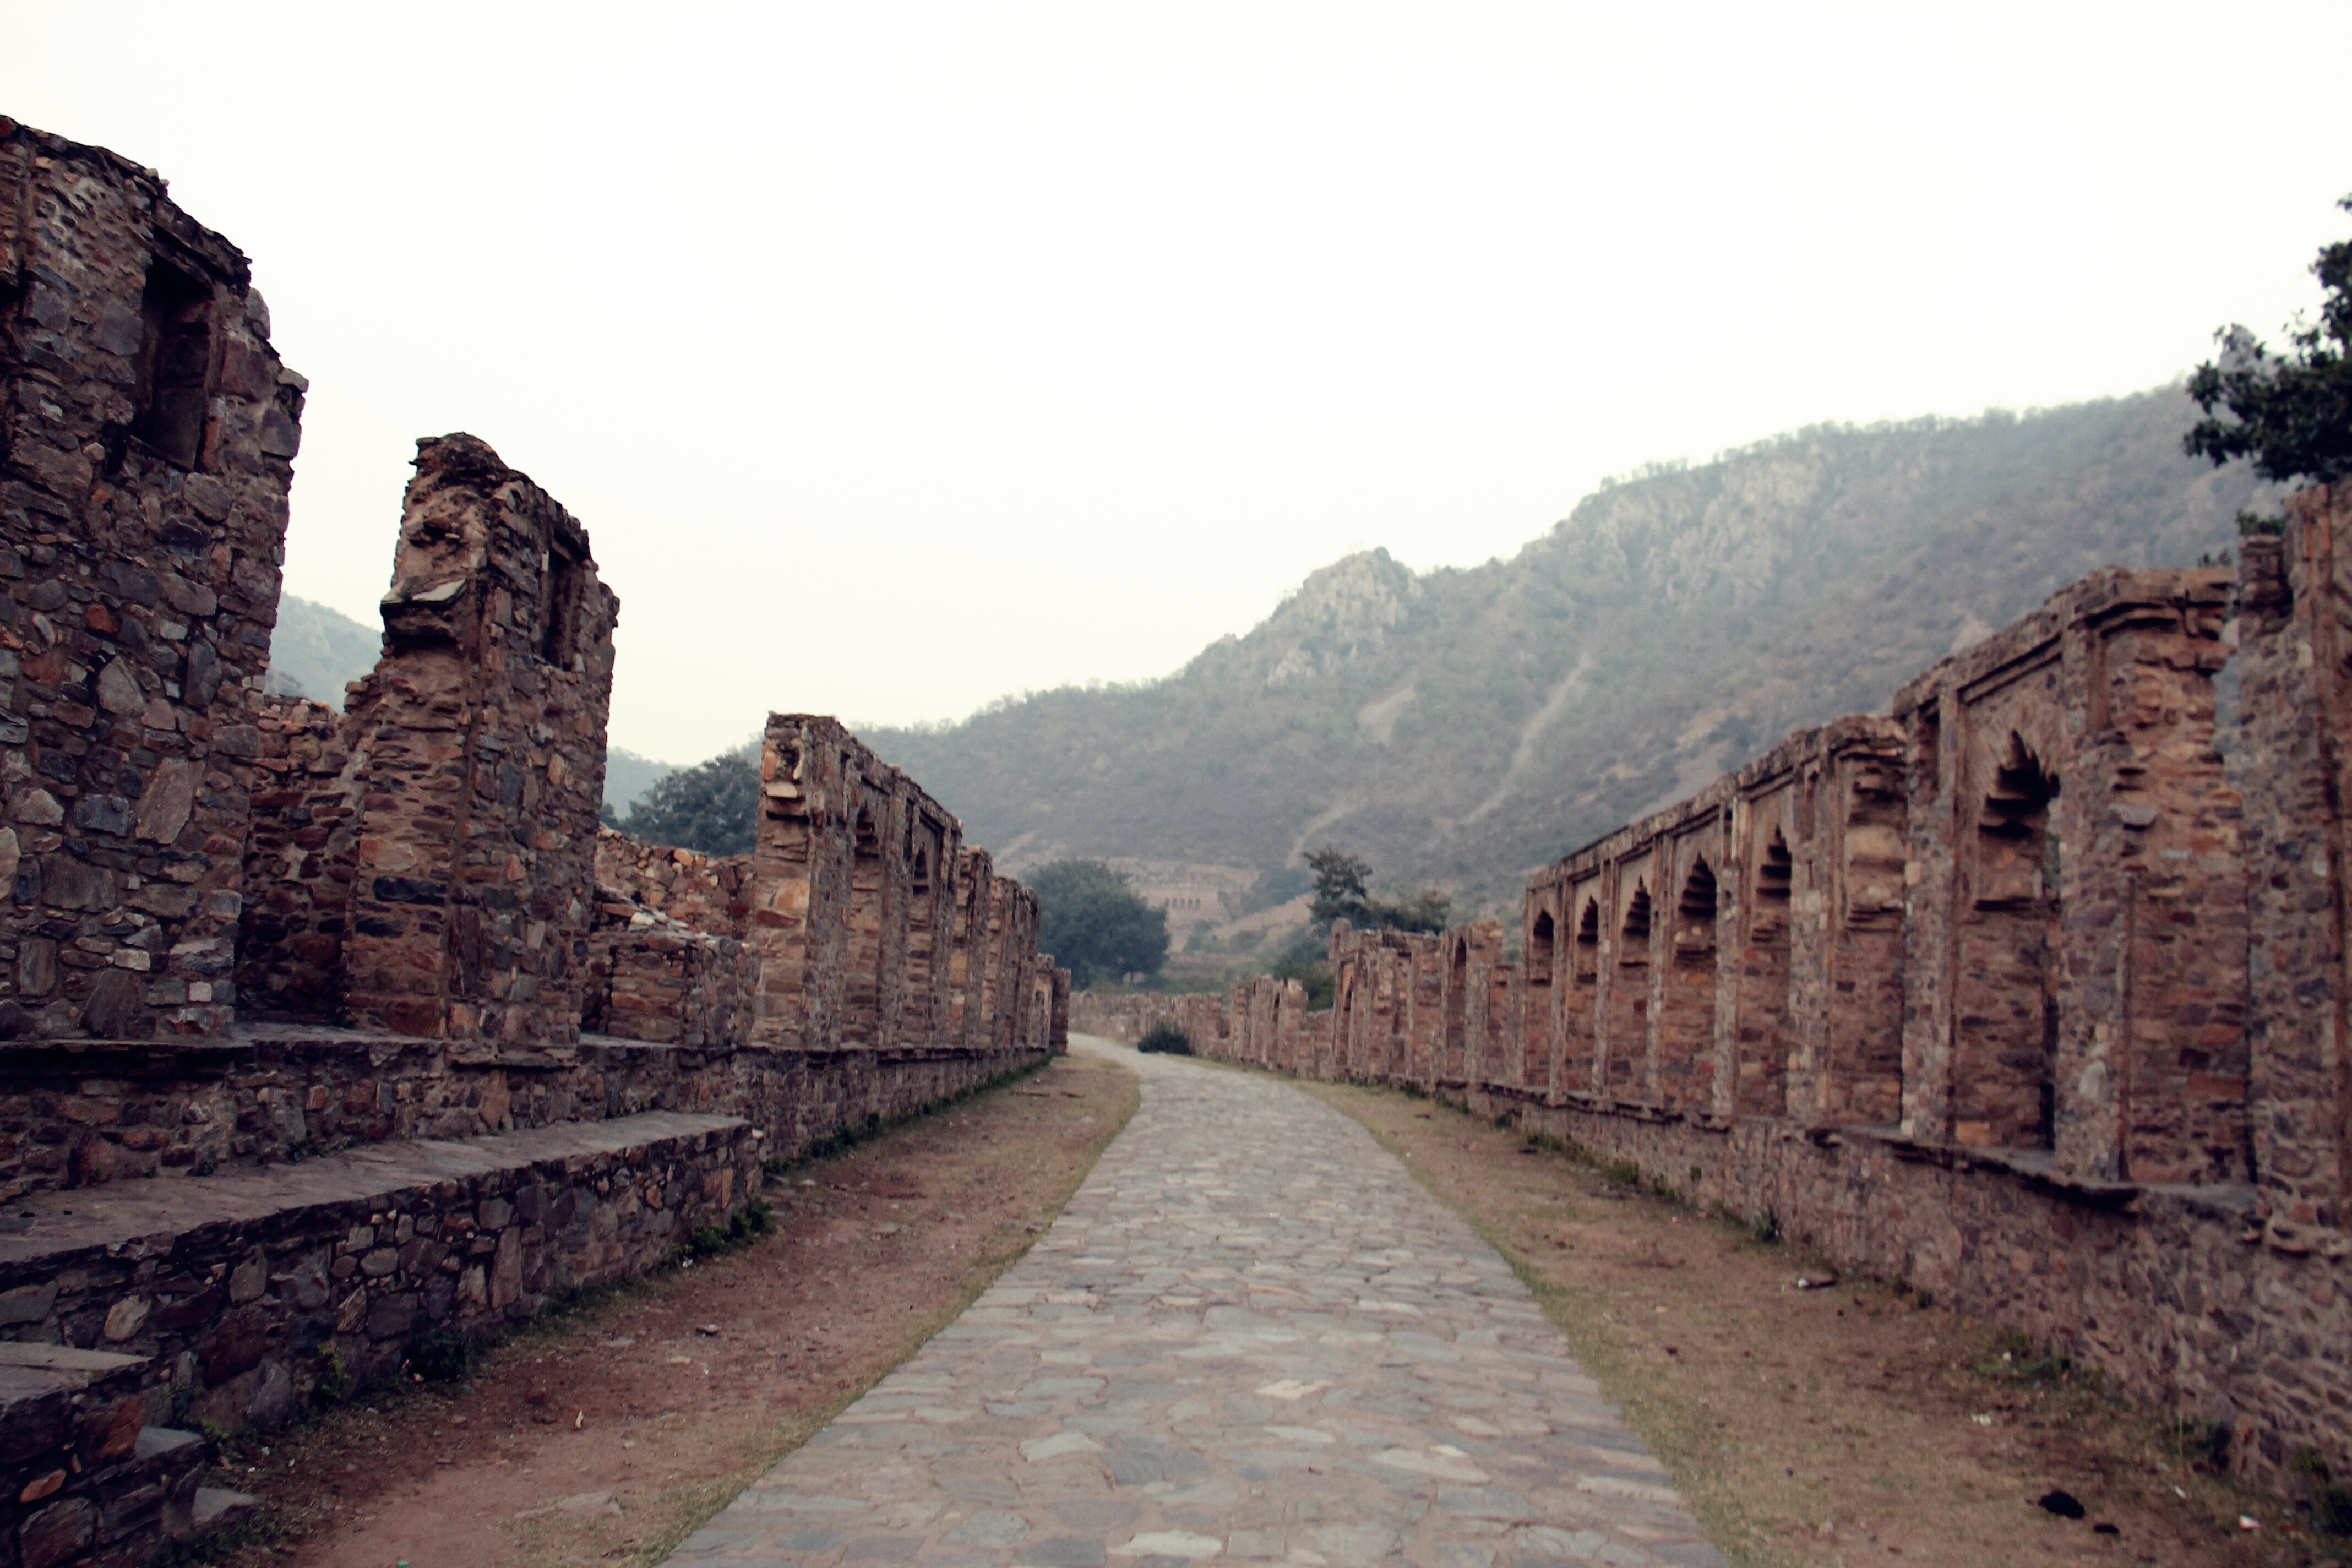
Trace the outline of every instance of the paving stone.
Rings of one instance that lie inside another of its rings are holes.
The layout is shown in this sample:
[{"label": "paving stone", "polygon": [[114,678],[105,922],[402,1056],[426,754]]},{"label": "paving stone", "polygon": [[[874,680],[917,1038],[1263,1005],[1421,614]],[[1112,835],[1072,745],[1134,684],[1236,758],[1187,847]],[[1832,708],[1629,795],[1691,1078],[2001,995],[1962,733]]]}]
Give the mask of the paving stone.
[{"label": "paving stone", "polygon": [[1051,1229],[953,1325],[737,1500],[671,1559],[682,1567],[790,1558],[800,1568],[911,1562],[933,1568],[1189,1568],[1214,1560],[1499,1568],[1553,1563],[1720,1564],[1654,1458],[1606,1403],[1501,1258],[1426,1193],[1359,1125],[1280,1082],[1118,1051],[1143,1074],[1142,1105]]}]

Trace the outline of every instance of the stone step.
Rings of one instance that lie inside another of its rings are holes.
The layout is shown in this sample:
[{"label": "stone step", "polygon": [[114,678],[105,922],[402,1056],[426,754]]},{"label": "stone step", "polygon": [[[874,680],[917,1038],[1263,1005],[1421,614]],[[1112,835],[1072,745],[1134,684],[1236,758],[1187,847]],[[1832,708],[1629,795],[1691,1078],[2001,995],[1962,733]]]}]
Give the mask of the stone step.
[{"label": "stone step", "polygon": [[206,1450],[195,1435],[146,1423],[154,1391],[142,1389],[150,1358],[47,1343],[0,1342],[0,1541],[21,1552],[25,1560],[67,1564],[92,1561],[129,1564],[147,1562],[171,1542],[189,1538]]},{"label": "stone step", "polygon": [[[665,1261],[702,1226],[723,1226],[757,1193],[762,1144],[741,1118],[654,1110],[478,1138],[392,1141],[271,1169],[29,1194],[0,1210],[0,1331],[30,1342],[4,1347],[14,1354],[104,1358],[107,1376],[146,1387],[151,1403],[178,1400],[190,1422],[212,1421],[227,1429],[278,1424],[322,1385],[328,1395],[397,1370],[426,1335],[487,1333],[577,1288],[617,1281]],[[28,1370],[0,1358],[0,1382]]]}]

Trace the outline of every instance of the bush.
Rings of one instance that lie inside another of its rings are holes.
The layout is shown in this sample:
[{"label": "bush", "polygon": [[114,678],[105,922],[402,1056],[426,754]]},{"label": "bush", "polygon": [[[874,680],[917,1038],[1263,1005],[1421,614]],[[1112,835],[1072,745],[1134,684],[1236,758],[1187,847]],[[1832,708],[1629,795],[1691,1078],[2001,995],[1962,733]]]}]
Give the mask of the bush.
[{"label": "bush", "polygon": [[1192,1052],[1190,1040],[1177,1026],[1164,1020],[1153,1025],[1138,1043],[1138,1050],[1144,1053],[1191,1056]]}]

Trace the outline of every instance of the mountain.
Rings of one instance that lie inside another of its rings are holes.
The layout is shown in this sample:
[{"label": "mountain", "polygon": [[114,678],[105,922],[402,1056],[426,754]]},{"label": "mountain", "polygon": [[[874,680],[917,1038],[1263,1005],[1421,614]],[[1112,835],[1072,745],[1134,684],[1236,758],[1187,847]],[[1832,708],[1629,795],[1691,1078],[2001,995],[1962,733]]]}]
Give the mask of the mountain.
[{"label": "mountain", "polygon": [[307,697],[341,710],[346,684],[373,671],[381,650],[381,633],[320,604],[289,595],[281,595],[270,651],[268,688],[272,691]]},{"label": "mountain", "polygon": [[[381,650],[381,632],[320,604],[289,595],[282,596],[270,651],[268,690],[306,697],[341,710],[346,684],[373,670]],[[616,811],[625,812],[629,804],[677,767],[614,746],[608,751],[604,798]]]},{"label": "mountain", "polygon": [[1066,853],[1273,868],[1327,841],[1366,856],[1391,884],[1446,887],[1463,909],[1513,907],[1526,872],[1753,757],[1792,728],[1882,706],[1901,680],[2021,615],[2062,584],[2102,565],[2182,565],[2234,545],[2237,510],[2275,501],[2241,466],[2218,471],[2179,449],[2194,408],[2177,387],[2029,414],[1801,429],[1696,465],[1656,465],[1596,492],[1510,560],[1417,574],[1375,550],[1320,569],[1247,635],[1221,638],[1169,678],[1135,686],[1052,690],[1002,703],[949,728],[877,731],[864,737],[961,816],[971,841],[995,846],[1013,869]]}]

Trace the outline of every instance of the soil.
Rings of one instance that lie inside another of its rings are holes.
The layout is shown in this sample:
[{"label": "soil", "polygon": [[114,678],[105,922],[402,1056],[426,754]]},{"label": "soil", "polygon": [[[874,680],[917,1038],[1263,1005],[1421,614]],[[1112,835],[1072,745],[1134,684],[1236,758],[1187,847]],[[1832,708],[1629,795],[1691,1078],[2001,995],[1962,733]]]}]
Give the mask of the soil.
[{"label": "soil", "polygon": [[895,1128],[840,1156],[799,1165],[767,1182],[773,1229],[731,1254],[678,1267],[531,1325],[479,1358],[461,1382],[378,1389],[269,1444],[229,1450],[209,1484],[232,1486],[263,1499],[259,1521],[213,1554],[218,1562],[342,1568],[527,1568],[659,1563],[673,1545],[956,1316],[1053,1218],[1138,1102],[1133,1073],[1111,1062],[1064,1056],[1033,1075]]},{"label": "soil", "polygon": [[[1716,1543],[1742,1563],[2025,1565],[2104,1562],[2195,1565],[2352,1563],[2352,1541],[2314,1536],[2306,1515],[2218,1476],[2193,1439],[2100,1394],[2095,1376],[2043,1357],[2019,1339],[1874,1280],[1798,1285],[1836,1277],[1819,1261],[1693,1209],[1445,1105],[1393,1090],[1320,1084],[1304,1086],[1362,1123],[1513,1262],[1596,1379],[1668,1467]],[[2082,1503],[2083,1518],[2063,1518],[2037,1502],[2060,1490]]]}]

